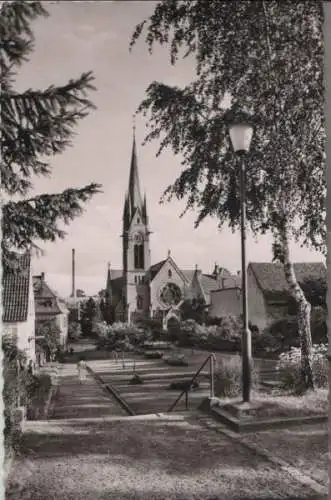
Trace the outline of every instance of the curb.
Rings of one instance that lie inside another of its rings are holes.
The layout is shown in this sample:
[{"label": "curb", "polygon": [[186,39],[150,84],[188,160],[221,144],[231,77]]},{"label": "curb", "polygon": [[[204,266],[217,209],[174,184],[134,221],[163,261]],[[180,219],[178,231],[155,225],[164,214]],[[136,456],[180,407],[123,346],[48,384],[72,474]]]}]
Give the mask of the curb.
[{"label": "curb", "polygon": [[115,398],[120,405],[126,412],[129,416],[135,416],[136,414],[130,407],[128,404],[110,384],[106,384],[100,375],[93,371],[91,367],[88,364],[86,367],[88,371],[95,380]]},{"label": "curb", "polygon": [[[324,496],[328,494],[328,487],[323,485],[312,478],[312,477],[305,474],[295,467],[273,454],[268,450],[260,445],[254,444],[246,439],[242,434],[238,434],[221,426],[214,421],[212,417],[202,418],[204,417],[198,414],[197,418],[200,423],[209,429],[224,435],[243,446],[250,451],[260,456],[268,461],[274,466],[278,467],[298,482],[313,492]],[[209,419],[210,423],[206,420]]]}]

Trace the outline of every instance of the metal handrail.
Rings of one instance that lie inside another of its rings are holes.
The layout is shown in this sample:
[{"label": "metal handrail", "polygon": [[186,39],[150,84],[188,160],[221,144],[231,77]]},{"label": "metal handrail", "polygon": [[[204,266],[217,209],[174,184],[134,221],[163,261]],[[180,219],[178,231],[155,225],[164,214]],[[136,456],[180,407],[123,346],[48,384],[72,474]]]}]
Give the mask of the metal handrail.
[{"label": "metal handrail", "polygon": [[187,394],[196,378],[198,377],[200,373],[209,361],[210,361],[210,397],[213,398],[214,396],[214,366],[216,359],[215,353],[211,353],[206,359],[200,367],[196,372],[185,389],[181,392],[179,396],[175,401],[169,408],[166,412],[171,412],[183,396],[184,394],[188,395]]}]

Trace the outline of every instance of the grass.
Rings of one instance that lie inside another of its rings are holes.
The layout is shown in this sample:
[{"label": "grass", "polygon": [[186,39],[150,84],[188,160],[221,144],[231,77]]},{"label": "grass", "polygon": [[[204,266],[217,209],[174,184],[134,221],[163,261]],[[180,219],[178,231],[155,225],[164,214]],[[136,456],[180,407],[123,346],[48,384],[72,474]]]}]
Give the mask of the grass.
[{"label": "grass", "polygon": [[312,498],[308,488],[295,481],[282,471],[228,437],[202,427],[194,418],[186,419],[180,416],[161,417],[148,420],[128,417],[117,421],[88,423],[84,421],[73,423],[51,421],[38,428],[37,423],[33,431],[25,436],[22,456],[18,459],[8,482],[6,500],[14,500],[20,498],[29,499],[97,500],[106,499],[127,500],[131,499],[140,500],[209,500],[213,499],[244,500],[289,498],[302,500]]},{"label": "grass", "polygon": [[[285,394],[278,390],[270,392],[252,392],[251,399],[252,403],[256,405],[255,418],[265,419],[274,418],[284,418],[311,417],[323,414],[327,415],[328,407],[328,389],[317,389],[300,396],[289,394]],[[219,404],[225,405],[242,400],[239,398],[221,398]]]}]

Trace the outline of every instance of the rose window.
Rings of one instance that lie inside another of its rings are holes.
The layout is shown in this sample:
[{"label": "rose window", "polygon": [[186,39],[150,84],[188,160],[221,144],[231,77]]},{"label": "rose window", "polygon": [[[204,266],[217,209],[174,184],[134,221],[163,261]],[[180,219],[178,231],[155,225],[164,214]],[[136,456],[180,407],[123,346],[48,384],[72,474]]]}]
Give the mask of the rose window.
[{"label": "rose window", "polygon": [[168,283],[162,287],[160,291],[160,300],[163,304],[164,305],[169,307],[172,305],[177,305],[181,300],[182,296],[180,288],[175,284],[173,283]]}]

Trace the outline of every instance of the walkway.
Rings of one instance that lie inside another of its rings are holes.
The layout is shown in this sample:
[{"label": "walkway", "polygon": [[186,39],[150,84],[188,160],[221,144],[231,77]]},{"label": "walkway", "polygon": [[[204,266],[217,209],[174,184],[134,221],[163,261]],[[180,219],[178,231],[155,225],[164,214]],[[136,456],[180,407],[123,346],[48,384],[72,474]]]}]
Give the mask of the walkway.
[{"label": "walkway", "polygon": [[163,414],[132,417],[123,416],[123,411],[113,399],[91,378],[80,385],[75,372],[75,365],[63,365],[59,378],[59,385],[51,409],[50,420],[42,422],[29,422],[23,440],[21,456],[17,458],[9,478],[6,500],[123,500],[221,500],[275,500],[280,498],[290,500],[319,500],[324,497],[313,494],[312,490],[258,454],[223,432],[217,433],[198,420],[194,413],[167,415]]},{"label": "walkway", "polygon": [[126,414],[114,398],[98,384],[95,381],[90,375],[83,383],[78,381],[76,366],[72,364],[65,364],[60,367],[58,386],[49,416],[50,419],[87,418],[102,418],[112,416],[125,416]]}]

